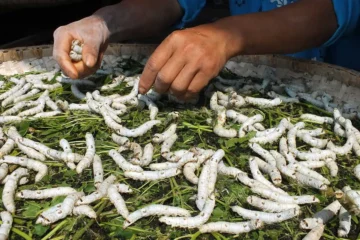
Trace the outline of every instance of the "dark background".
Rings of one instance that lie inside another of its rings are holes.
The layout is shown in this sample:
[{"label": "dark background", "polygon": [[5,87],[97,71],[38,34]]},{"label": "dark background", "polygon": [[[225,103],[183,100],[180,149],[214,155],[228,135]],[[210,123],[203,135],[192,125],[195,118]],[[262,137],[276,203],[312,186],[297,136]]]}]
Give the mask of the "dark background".
[{"label": "dark background", "polygon": [[[0,49],[18,47],[46,44],[53,44],[53,38],[52,34],[57,27],[80,19],[90,15],[98,9],[104,6],[121,2],[121,0],[0,0]],[[193,25],[211,21],[223,16],[230,15],[226,1],[216,0],[208,0],[206,6]],[[135,41],[137,43],[159,43],[169,32],[163,32],[154,37]]]}]

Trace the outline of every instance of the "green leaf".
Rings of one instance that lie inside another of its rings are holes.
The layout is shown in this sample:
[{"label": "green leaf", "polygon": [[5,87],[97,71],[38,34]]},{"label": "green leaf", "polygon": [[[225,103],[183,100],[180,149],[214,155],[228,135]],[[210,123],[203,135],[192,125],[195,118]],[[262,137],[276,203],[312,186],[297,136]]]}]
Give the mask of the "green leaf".
[{"label": "green leaf", "polygon": [[50,226],[44,226],[40,224],[36,224],[34,227],[33,234],[38,236],[40,237],[42,236],[49,230]]},{"label": "green leaf", "polygon": [[31,203],[26,203],[24,204],[28,206],[25,207],[25,211],[23,211],[22,215],[27,218],[35,218],[39,212],[42,208],[40,205],[34,202],[29,202]]},{"label": "green leaf", "polygon": [[19,128],[19,132],[21,136],[25,136],[28,130],[30,125],[29,121],[24,121],[20,123]]}]

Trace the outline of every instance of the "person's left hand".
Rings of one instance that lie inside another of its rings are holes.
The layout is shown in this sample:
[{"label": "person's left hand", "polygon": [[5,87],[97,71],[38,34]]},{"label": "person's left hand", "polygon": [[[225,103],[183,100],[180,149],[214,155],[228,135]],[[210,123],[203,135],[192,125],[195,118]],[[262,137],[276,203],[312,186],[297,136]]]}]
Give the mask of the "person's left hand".
[{"label": "person's left hand", "polygon": [[194,97],[207,85],[209,81],[217,75],[228,59],[231,57],[228,48],[229,38],[224,31],[211,24],[207,24],[192,28],[175,31],[166,38],[158,47],[149,59],[140,78],[139,92],[145,94],[151,87],[154,83],[155,92],[163,93],[169,92],[181,100],[188,100]]}]

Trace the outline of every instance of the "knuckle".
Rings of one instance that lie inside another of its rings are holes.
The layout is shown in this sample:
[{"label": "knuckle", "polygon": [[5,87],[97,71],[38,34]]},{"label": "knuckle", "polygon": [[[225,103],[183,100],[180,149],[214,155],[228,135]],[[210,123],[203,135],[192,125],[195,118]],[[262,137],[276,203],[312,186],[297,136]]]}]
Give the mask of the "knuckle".
[{"label": "knuckle", "polygon": [[184,35],[182,31],[178,30],[175,30],[177,31],[173,31],[170,35],[169,38],[170,40],[179,41],[183,39],[183,35]]},{"label": "knuckle", "polygon": [[157,65],[156,60],[152,59],[149,59],[146,65],[146,68],[151,72],[158,72],[159,70],[158,63]]},{"label": "knuckle", "polygon": [[171,83],[172,80],[171,80],[169,76],[166,76],[168,75],[162,72],[160,72],[157,74],[156,81],[157,81],[161,84],[167,84]]}]

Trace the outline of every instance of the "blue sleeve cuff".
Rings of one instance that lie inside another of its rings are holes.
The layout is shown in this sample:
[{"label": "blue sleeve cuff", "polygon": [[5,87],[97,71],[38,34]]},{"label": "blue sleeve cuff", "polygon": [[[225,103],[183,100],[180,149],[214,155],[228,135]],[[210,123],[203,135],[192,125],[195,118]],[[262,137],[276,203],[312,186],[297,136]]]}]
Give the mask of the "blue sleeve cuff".
[{"label": "blue sleeve cuff", "polygon": [[360,16],[360,1],[358,0],[332,0],[334,8],[335,13],[337,18],[338,26],[336,31],[333,35],[333,36],[322,46],[327,47],[333,44],[342,37],[353,32],[355,29],[358,23]]},{"label": "blue sleeve cuff", "polygon": [[192,22],[198,15],[202,9],[205,5],[206,4],[206,0],[178,0],[179,3],[184,12],[184,14],[180,22],[178,22],[174,27],[179,29],[185,27],[187,23]]}]

